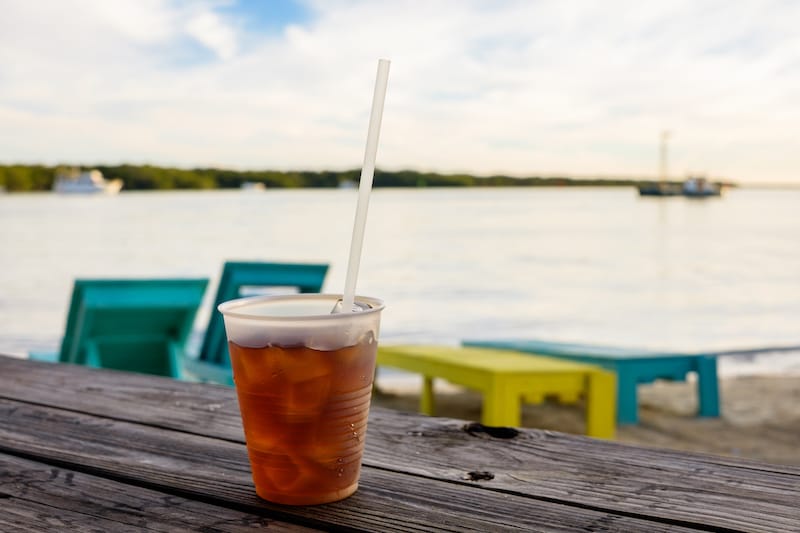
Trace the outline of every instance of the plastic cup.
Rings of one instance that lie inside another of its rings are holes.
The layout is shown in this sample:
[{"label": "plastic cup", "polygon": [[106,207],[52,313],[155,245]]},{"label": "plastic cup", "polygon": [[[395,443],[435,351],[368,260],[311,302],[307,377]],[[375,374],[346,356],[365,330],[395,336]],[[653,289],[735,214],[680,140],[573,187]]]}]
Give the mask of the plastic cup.
[{"label": "plastic cup", "polygon": [[353,494],[358,486],[375,366],[382,301],[372,298],[356,297],[357,312],[330,314],[340,295],[294,294],[289,295],[246,298],[225,302],[218,307],[224,318],[235,382],[256,493],[265,500],[288,505],[314,505],[341,500]]}]

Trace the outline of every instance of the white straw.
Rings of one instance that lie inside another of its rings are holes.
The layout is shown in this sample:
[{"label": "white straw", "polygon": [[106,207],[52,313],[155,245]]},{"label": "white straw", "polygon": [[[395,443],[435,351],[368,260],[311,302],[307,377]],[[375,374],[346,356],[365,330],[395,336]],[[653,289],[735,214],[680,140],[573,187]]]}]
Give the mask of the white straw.
[{"label": "white straw", "polygon": [[370,193],[372,185],[385,97],[388,81],[390,61],[385,59],[379,59],[370,119],[364,161],[361,174],[358,199],[353,231],[346,279],[342,305],[342,312],[350,312],[354,309],[355,289],[358,274]]}]

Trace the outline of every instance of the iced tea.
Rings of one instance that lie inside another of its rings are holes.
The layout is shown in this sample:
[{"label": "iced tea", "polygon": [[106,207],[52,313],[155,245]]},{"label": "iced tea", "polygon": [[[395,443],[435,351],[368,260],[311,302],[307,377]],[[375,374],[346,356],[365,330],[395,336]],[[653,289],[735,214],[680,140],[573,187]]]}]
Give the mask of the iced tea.
[{"label": "iced tea", "polygon": [[268,346],[260,348],[244,347],[229,341],[230,353],[256,492],[261,497],[272,502],[296,505],[318,504],[335,501],[351,495],[357,489],[374,372],[377,341],[369,332],[355,345],[329,351],[313,349],[303,346]]}]

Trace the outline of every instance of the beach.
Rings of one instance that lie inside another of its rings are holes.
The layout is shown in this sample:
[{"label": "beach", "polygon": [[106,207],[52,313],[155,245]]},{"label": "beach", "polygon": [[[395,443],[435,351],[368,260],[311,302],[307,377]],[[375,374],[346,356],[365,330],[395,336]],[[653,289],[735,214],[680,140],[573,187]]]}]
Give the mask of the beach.
[{"label": "beach", "polygon": [[[617,427],[617,441],[645,446],[674,449],[759,460],[772,463],[800,466],[800,376],[733,376],[720,379],[721,416],[717,418],[698,418],[693,415],[697,407],[695,383],[662,381],[639,386],[639,424]],[[578,434],[584,431],[583,405],[562,405],[546,403],[538,405],[525,404],[522,410],[522,426]],[[480,419],[481,399],[479,394],[437,381],[437,416],[476,421]],[[373,405],[409,412],[417,412],[420,390],[414,379],[388,379],[378,381],[379,387],[373,397]]]}]

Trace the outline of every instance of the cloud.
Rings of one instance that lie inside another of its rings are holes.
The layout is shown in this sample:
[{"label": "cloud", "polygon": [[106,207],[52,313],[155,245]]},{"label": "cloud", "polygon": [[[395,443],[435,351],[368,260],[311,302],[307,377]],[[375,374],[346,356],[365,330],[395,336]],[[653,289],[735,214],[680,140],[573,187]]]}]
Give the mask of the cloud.
[{"label": "cloud", "polygon": [[[75,4],[84,6],[82,11],[94,19],[94,25],[101,27],[106,27],[113,32],[118,33],[121,38],[140,44],[149,45],[168,42],[174,35],[174,23],[179,13],[161,0],[141,0],[137,1],[110,2],[82,1]],[[41,9],[37,9],[38,16],[43,16]]]},{"label": "cloud", "polygon": [[237,37],[234,29],[228,25],[217,15],[209,11],[204,11],[195,15],[187,22],[186,27],[187,33],[216,54],[219,58],[224,60],[231,59],[235,54],[237,50]]},{"label": "cloud", "polygon": [[213,164],[243,168],[352,168],[361,164],[377,57],[393,59],[379,157],[381,167],[530,175],[544,173],[655,175],[660,129],[672,130],[670,167],[676,172],[701,171],[738,180],[798,181],[800,160],[794,141],[800,114],[800,38],[792,24],[800,18],[800,5],[781,2],[673,2],[666,4],[617,1],[590,6],[575,2],[435,2],[413,1],[379,2],[319,1],[306,3],[303,23],[261,33],[241,21],[242,8],[233,17],[222,2],[72,0],[41,2],[32,7],[22,2],[8,2],[0,25],[0,161],[95,162],[133,161],[189,166]]}]

